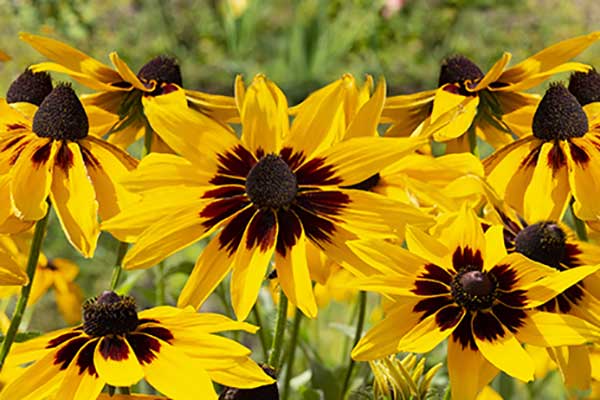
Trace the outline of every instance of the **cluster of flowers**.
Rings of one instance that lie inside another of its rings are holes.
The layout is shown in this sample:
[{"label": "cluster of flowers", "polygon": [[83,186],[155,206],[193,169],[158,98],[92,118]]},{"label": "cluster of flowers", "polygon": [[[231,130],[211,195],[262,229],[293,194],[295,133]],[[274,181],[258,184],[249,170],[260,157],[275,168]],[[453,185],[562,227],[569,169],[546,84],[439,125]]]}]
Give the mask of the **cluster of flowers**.
[{"label": "cluster of flowers", "polygon": [[[600,31],[556,44],[507,69],[511,56],[507,52],[485,74],[468,58],[456,55],[443,61],[437,89],[387,98],[384,78],[375,85],[371,76],[360,86],[350,74],[316,91],[296,106],[289,107],[284,92],[266,77],[258,74],[248,86],[237,76],[234,97],[212,95],[184,88],[178,64],[172,58],[156,57],[135,73],[116,53],[110,53],[112,68],[59,41],[25,33],[20,37],[50,60],[30,67],[12,83],[0,108],[0,283],[23,288],[0,352],[0,367],[9,368],[30,364],[3,387],[0,399],[97,399],[104,386],[129,387],[142,379],[172,399],[217,399],[213,381],[226,386],[222,399],[277,399],[276,371],[252,362],[249,349],[216,333],[228,330],[257,331],[246,322],[267,276],[281,288],[280,306],[289,302],[308,318],[318,317],[315,285],[328,286],[339,272],[348,274],[342,286],[381,294],[385,317],[362,337],[352,352],[353,359],[394,368],[398,361],[387,357],[400,352],[426,353],[447,339],[447,364],[453,400],[473,400],[500,371],[525,382],[533,379],[535,370],[529,349],[544,348],[558,366],[567,386],[588,391],[594,379],[592,361],[600,335],[600,247],[595,245],[600,229],[600,76],[591,66],[569,61],[600,38]],[[83,304],[83,324],[12,345],[25,306],[53,284],[67,321],[77,322],[81,295],[72,282],[78,270],[66,260],[38,258],[50,209],[54,210],[69,242],[85,257],[93,257],[101,229],[122,241],[111,288]],[[202,238],[208,240],[174,307],[162,306],[138,312],[133,298],[114,293],[121,270],[147,269]],[[217,314],[195,312],[231,271],[231,304],[238,322]],[[53,84],[47,71],[65,74],[96,92],[78,97],[69,84]],[[568,85],[553,82],[543,96],[526,92],[560,72],[572,72]],[[129,145],[143,138],[146,152],[140,161],[128,154]],[[18,259],[29,246],[26,271]],[[390,385],[377,380],[380,392]],[[479,153],[492,152],[481,162]]]}]

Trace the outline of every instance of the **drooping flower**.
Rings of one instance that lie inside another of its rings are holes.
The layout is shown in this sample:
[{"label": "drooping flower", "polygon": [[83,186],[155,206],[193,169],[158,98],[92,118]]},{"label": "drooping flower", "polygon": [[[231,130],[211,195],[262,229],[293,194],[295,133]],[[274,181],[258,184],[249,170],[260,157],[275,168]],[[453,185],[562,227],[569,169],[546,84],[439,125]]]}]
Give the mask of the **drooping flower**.
[{"label": "drooping flower", "polygon": [[388,98],[382,116],[382,122],[393,124],[387,134],[405,136],[412,134],[431,136],[438,141],[459,140],[452,144],[463,150],[466,140],[465,133],[470,129],[494,147],[505,145],[512,141],[511,132],[510,128],[503,121],[502,116],[525,106],[537,103],[538,97],[524,91],[535,86],[557,73],[568,71],[586,71],[590,68],[585,65],[568,61],[577,55],[600,38],[600,31],[557,43],[526,59],[513,67],[505,69],[511,58],[511,53],[505,53],[490,69],[486,74],[471,60],[461,55],[448,58],[442,64],[437,89],[408,95],[393,96]]},{"label": "drooping flower", "polygon": [[358,360],[371,360],[402,351],[426,353],[448,337],[448,365],[453,399],[462,400],[471,399],[501,370],[514,377],[526,381],[533,379],[534,363],[521,346],[521,342],[547,346],[579,344],[598,339],[599,329],[574,316],[534,310],[580,280],[597,271],[598,267],[582,267],[561,272],[530,260],[519,254],[507,254],[503,245],[502,226],[493,226],[484,234],[480,223],[475,214],[463,207],[460,214],[439,240],[409,226],[406,235],[408,250],[382,241],[357,241],[349,244],[358,254],[372,264],[389,265],[396,272],[359,279],[356,286],[364,290],[372,290],[396,297],[397,301],[389,306],[387,316],[364,336],[353,351],[352,356]]},{"label": "drooping flower", "polygon": [[250,350],[234,341],[214,334],[227,330],[241,330],[254,333],[257,327],[244,323],[236,322],[218,314],[198,314],[192,308],[182,309],[166,306],[145,310],[138,313],[133,298],[107,291],[96,298],[90,300],[84,304],[82,325],[53,332],[27,342],[15,344],[7,360],[11,365],[33,362],[21,376],[9,384],[0,394],[2,400],[16,399],[27,400],[44,399],[51,394],[57,399],[95,399],[100,393],[105,384],[129,387],[143,378],[158,391],[171,398],[178,399],[218,399],[212,381],[222,384],[250,388],[272,383],[273,379],[248,357]]},{"label": "drooping flower", "polygon": [[547,90],[534,115],[531,134],[499,150],[486,159],[484,165],[489,182],[503,199],[528,221],[560,220],[570,200],[574,198],[574,212],[581,220],[594,221],[600,219],[600,204],[597,200],[600,183],[600,125],[589,125],[587,116],[574,96],[562,84],[554,84]]},{"label": "drooping flower", "polygon": [[[52,61],[38,64],[30,68],[35,71],[55,71],[67,74],[80,83],[98,92],[81,98],[85,107],[94,106],[115,116],[112,127],[106,133],[110,133],[109,141],[121,147],[126,147],[144,135],[147,122],[150,118],[149,113],[164,113],[170,104],[165,104],[165,108],[155,107],[150,110],[145,105],[145,99],[156,97],[162,97],[162,102],[176,97],[164,97],[162,95],[177,91],[181,92],[185,102],[177,103],[177,107],[189,107],[221,121],[233,121],[239,118],[233,97],[209,94],[184,88],[180,68],[175,59],[164,56],[157,57],[146,63],[136,75],[115,51],[109,55],[114,69],[87,55],[59,41],[44,37],[23,33],[19,37]],[[153,148],[157,150],[167,150],[163,142],[167,138],[153,135]],[[100,119],[106,117],[99,112]]]},{"label": "drooping flower", "polygon": [[[315,316],[317,312],[307,260],[307,243],[311,243],[358,274],[373,272],[372,268],[356,259],[345,245],[346,240],[361,235],[372,237],[402,236],[405,223],[427,224],[430,220],[416,209],[368,192],[345,188],[361,181],[421,144],[420,140],[370,137],[360,137],[338,143],[345,131],[340,93],[336,92],[324,102],[297,114],[290,130],[287,103],[283,94],[272,82],[259,74],[248,89],[238,79],[236,92],[243,128],[241,141],[220,125],[180,108],[171,108],[168,117],[150,119],[159,132],[176,132],[181,139],[174,149],[186,158],[164,155],[149,155],[123,184],[143,196],[140,202],[103,224],[104,228],[123,240],[136,241],[124,260],[125,268],[147,268],[199,239],[215,234],[201,255],[179,299],[179,306],[190,304],[198,307],[232,268],[233,272],[231,287],[233,305],[238,318],[244,319],[252,308],[273,256],[279,281],[288,298],[307,315]],[[382,82],[372,98],[363,106],[381,110],[386,88]]]},{"label": "drooping flower", "polygon": [[125,200],[130,196],[115,182],[128,171],[136,167],[137,161],[115,146],[95,137],[88,135],[89,125],[86,113],[71,86],[59,85],[47,96],[36,111],[32,121],[25,120],[5,134],[0,136],[0,173],[5,174],[4,183],[10,194],[12,210],[20,220],[35,221],[45,217],[48,208],[47,199],[53,204],[64,231],[70,243],[86,257],[93,256],[99,232],[98,214],[103,220],[116,214]]}]

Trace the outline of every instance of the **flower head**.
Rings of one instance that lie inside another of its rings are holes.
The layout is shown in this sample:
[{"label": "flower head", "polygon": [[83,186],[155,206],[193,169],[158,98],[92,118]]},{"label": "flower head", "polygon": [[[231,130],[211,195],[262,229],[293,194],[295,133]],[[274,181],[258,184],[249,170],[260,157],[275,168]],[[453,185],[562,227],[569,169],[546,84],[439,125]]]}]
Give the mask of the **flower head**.
[{"label": "flower head", "polygon": [[539,84],[554,74],[567,71],[587,72],[589,67],[581,63],[567,62],[600,38],[600,31],[560,42],[543,50],[510,68],[506,68],[511,58],[511,53],[506,53],[484,74],[478,65],[463,55],[452,56],[444,60],[441,66],[437,89],[408,95],[393,96],[387,99],[382,115],[382,122],[393,124],[387,134],[395,136],[420,135],[431,136],[438,141],[448,141],[451,149],[463,149],[465,141],[462,136],[470,129],[475,130],[476,134],[496,148],[512,142],[511,134],[515,133],[520,136],[522,132],[514,132],[502,117],[526,106],[535,105],[539,98],[523,91]]},{"label": "flower head", "polygon": [[[507,254],[503,245],[502,226],[493,226],[484,233],[474,213],[463,208],[458,218],[445,229],[442,242],[412,227],[407,228],[407,242],[409,251],[388,243],[372,241],[351,243],[351,247],[362,257],[372,263],[390,264],[396,271],[392,274],[368,277],[358,280],[358,288],[396,296],[397,302],[389,306],[387,317],[364,336],[353,351],[352,356],[358,360],[370,360],[401,351],[428,352],[448,337],[448,363],[453,399],[473,399],[478,391],[500,370],[524,381],[533,379],[534,363],[521,346],[523,342],[546,346],[551,345],[582,344],[595,338],[600,332],[593,326],[575,317],[534,310],[578,281],[597,271],[598,267],[583,267],[562,272],[531,261],[519,254]],[[471,375],[478,374],[478,380]]]},{"label": "flower head", "polygon": [[[123,261],[126,268],[147,268],[187,245],[215,233],[200,257],[179,299],[179,305],[200,305],[232,268],[232,303],[238,318],[244,319],[252,308],[273,256],[280,284],[290,300],[309,316],[316,316],[317,310],[307,258],[307,246],[312,245],[341,262],[354,273],[363,274],[373,272],[371,267],[356,259],[345,245],[346,240],[361,234],[380,237],[401,236],[405,223],[427,224],[430,219],[416,209],[371,193],[350,188],[420,145],[420,140],[368,137],[359,137],[339,142],[346,132],[341,89],[331,91],[322,102],[316,102],[301,108],[290,129],[286,99],[280,89],[260,74],[247,89],[239,79],[237,94],[243,130],[241,139],[209,119],[181,108],[171,108],[168,117],[151,118],[152,125],[163,135],[176,133],[180,139],[175,149],[186,158],[160,155],[149,155],[125,182],[128,188],[142,195],[142,201],[102,226],[122,239],[136,242]],[[372,98],[362,106],[379,113],[385,94],[385,86],[381,82]],[[182,186],[177,196],[172,196],[173,184]],[[165,201],[157,202],[157,196],[165,196]],[[374,122],[370,112],[363,116]]]},{"label": "flower head", "polygon": [[501,149],[485,160],[484,164],[489,182],[500,195],[528,221],[560,220],[571,198],[575,198],[574,211],[580,219],[594,221],[600,218],[600,206],[596,200],[600,166],[600,131],[596,125],[590,125],[586,114],[575,97],[562,84],[554,84],[547,90],[534,115],[531,130],[531,134]]},{"label": "flower head", "polygon": [[83,308],[83,324],[76,327],[53,332],[27,342],[16,344],[9,355],[8,362],[14,364],[33,362],[22,375],[7,386],[0,395],[0,399],[40,399],[50,394],[60,399],[97,398],[105,384],[116,386],[131,386],[143,378],[164,395],[179,399],[217,399],[212,380],[224,385],[234,384],[248,389],[274,382],[248,356],[251,351],[233,341],[213,334],[226,330],[240,330],[255,332],[256,328],[248,324],[235,322],[216,314],[198,314],[192,309],[179,309],[165,306],[137,312],[134,299],[107,291],[99,296],[86,302]]},{"label": "flower head", "polygon": [[6,95],[6,100],[8,103],[27,102],[39,106],[48,94],[52,91],[53,87],[52,81],[50,75],[45,72],[33,72],[29,69],[26,69],[23,73],[16,78],[10,85]]},{"label": "flower head", "polygon": [[0,170],[7,174],[0,179],[10,195],[12,207],[9,214],[14,213],[21,221],[36,221],[45,216],[48,208],[47,199],[53,204],[68,239],[84,256],[90,257],[94,252],[99,233],[98,214],[103,218],[108,218],[118,211],[122,203],[131,197],[116,182],[125,172],[134,168],[138,163],[120,149],[88,134],[89,124],[86,112],[72,88],[67,85],[58,85],[42,102],[31,120],[24,118],[17,124],[8,124],[8,129],[0,138]]}]

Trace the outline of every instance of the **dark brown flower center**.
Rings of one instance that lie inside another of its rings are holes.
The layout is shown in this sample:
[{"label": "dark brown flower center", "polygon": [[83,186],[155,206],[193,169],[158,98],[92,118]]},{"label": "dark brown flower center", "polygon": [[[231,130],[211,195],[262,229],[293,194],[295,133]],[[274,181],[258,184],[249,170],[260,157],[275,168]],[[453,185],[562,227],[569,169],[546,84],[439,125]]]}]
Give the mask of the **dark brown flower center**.
[{"label": "dark brown flower center", "polygon": [[151,94],[161,94],[162,90],[161,86],[164,84],[174,84],[182,87],[182,77],[180,67],[174,58],[163,56],[158,56],[147,63],[139,70],[138,77],[143,81],[148,82],[153,80],[157,82],[156,90]]},{"label": "dark brown flower center", "polygon": [[466,81],[474,82],[484,77],[484,75],[478,66],[469,59],[461,55],[457,55],[445,59],[442,63],[440,71],[438,87],[445,85],[443,84],[463,83]]},{"label": "dark brown flower center", "polygon": [[570,138],[583,137],[588,130],[588,120],[586,115],[576,98],[567,89],[563,84],[552,84],[548,89],[540,102],[534,115],[532,127],[533,135],[538,138],[546,141],[557,140],[566,140]]},{"label": "dark brown flower center", "polygon": [[[263,386],[251,389],[240,389],[229,387],[225,387],[218,400],[279,400],[279,394],[277,384],[273,382],[273,384]],[[260,366],[266,374],[273,378],[276,378],[275,370],[267,366]]]},{"label": "dark brown flower center", "polygon": [[40,137],[48,137],[58,140],[72,140],[83,139],[88,135],[89,127],[88,117],[80,101],[70,85],[61,84],[54,89],[48,94],[39,107],[34,116],[32,130]]},{"label": "dark brown flower center", "polygon": [[495,293],[497,285],[494,278],[488,274],[477,269],[465,268],[455,276],[451,284],[451,292],[456,302],[468,310],[473,311],[486,309],[491,307],[495,298]]},{"label": "dark brown flower center", "polygon": [[559,269],[561,262],[566,254],[566,234],[555,222],[546,221],[530,225],[521,230],[517,235],[515,241],[515,251],[520,253],[533,260],[555,268]]},{"label": "dark brown flower center", "polygon": [[600,102],[600,75],[594,68],[587,72],[575,72],[570,77],[568,89],[575,97],[577,99],[581,106],[595,102]]},{"label": "dark brown flower center", "polygon": [[7,103],[27,102],[39,106],[48,94],[52,91],[53,87],[51,78],[49,74],[45,72],[39,72],[35,73],[28,69],[26,69],[23,73],[16,78],[11,84],[7,92],[6,99]]},{"label": "dark brown flower center", "polygon": [[105,291],[100,296],[90,299],[83,304],[83,328],[84,332],[91,336],[122,335],[131,332],[137,328],[138,324],[138,318],[135,301],[131,296],[120,296],[114,292],[110,291]]},{"label": "dark brown flower center", "polygon": [[245,185],[247,193],[253,203],[259,208],[263,208],[280,209],[278,208],[289,206],[294,199],[297,193],[297,178],[285,161],[275,154],[268,154],[260,159],[251,169],[247,176]]},{"label": "dark brown flower center", "polygon": [[354,189],[366,191],[370,191],[372,189],[377,186],[380,181],[381,178],[379,173],[376,173],[370,177],[360,182],[353,185],[345,186],[343,187],[349,189]]}]

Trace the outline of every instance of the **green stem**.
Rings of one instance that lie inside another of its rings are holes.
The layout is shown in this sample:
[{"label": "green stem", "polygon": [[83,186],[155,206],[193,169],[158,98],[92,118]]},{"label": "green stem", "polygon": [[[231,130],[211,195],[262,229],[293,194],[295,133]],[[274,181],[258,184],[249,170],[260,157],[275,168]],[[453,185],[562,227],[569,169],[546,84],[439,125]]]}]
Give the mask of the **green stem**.
[{"label": "green stem", "polygon": [[268,364],[277,371],[279,368],[280,359],[282,348],[287,319],[288,300],[283,291],[284,290],[280,290],[279,302],[278,306],[277,317],[275,324],[275,328],[272,342],[268,360]]},{"label": "green stem", "polygon": [[295,360],[295,356],[298,338],[299,334],[299,330],[302,319],[302,314],[298,308],[296,311],[292,328],[291,336],[289,345],[287,365],[286,366],[285,379],[283,384],[282,395],[281,400],[287,400],[289,391],[290,382],[293,370],[293,365]]},{"label": "green stem", "polygon": [[[362,291],[359,294],[359,312],[353,344],[353,349],[359,341],[363,331],[365,318],[366,310],[367,297],[366,292]],[[349,388],[351,378],[355,363],[351,356],[349,363],[340,395],[340,399],[343,400],[345,397],[345,395]]]},{"label": "green stem", "polygon": [[161,261],[157,267],[156,270],[155,282],[156,292],[155,306],[160,306],[166,303],[165,291],[164,272],[164,261]]},{"label": "green stem", "polygon": [[267,341],[266,334],[260,313],[258,299],[253,308],[253,314],[255,318],[256,324],[259,328],[258,332],[262,350],[263,352],[263,359],[266,361],[268,357]]},{"label": "green stem", "polygon": [[128,243],[124,242],[119,242],[119,246],[117,250],[117,257],[114,263],[110,289],[114,291],[118,284],[122,271],[122,262],[127,251],[128,247]]},{"label": "green stem", "polygon": [[0,350],[0,371],[1,371],[12,344],[14,341],[26,308],[34,278],[38,262],[42,244],[45,234],[50,211],[50,204],[48,208],[46,215],[36,223],[33,237],[26,268],[26,273],[29,279],[29,283],[21,288],[21,294],[12,317],[10,325],[2,343]]},{"label": "green stem", "polygon": [[446,388],[444,395],[443,400],[451,400],[451,387],[449,382],[448,385]]}]

